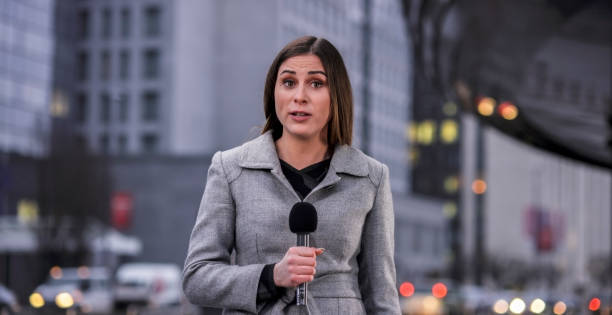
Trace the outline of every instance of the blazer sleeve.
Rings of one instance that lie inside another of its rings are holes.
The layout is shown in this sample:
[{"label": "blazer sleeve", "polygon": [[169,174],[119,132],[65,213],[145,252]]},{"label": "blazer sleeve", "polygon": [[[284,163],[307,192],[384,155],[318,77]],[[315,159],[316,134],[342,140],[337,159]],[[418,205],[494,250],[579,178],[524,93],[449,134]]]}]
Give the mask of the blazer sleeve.
[{"label": "blazer sleeve", "polygon": [[358,257],[359,267],[359,280],[360,288],[367,314],[401,314],[396,285],[396,272],[394,260],[394,213],[389,178],[389,171],[387,166],[382,163],[382,170],[373,207],[366,217],[362,234],[361,251]]},{"label": "blazer sleeve", "polygon": [[257,313],[256,300],[260,277],[265,264],[248,265],[244,266],[231,265],[230,258],[234,246],[235,220],[235,205],[231,194],[228,180],[224,171],[221,151],[214,154],[208,173],[206,185],[189,243],[188,252],[184,267],[182,284],[185,295],[190,302],[197,305],[242,310],[252,313]]}]

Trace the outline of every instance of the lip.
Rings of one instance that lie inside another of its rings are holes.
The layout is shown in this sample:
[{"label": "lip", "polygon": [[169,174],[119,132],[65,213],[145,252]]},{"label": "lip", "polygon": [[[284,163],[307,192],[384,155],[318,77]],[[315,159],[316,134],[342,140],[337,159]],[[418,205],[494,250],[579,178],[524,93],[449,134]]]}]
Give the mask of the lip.
[{"label": "lip", "polygon": [[[300,122],[307,120],[312,116],[310,113],[303,111],[293,111],[289,113],[289,115],[293,121]],[[295,114],[305,114],[302,116],[298,116]]]}]

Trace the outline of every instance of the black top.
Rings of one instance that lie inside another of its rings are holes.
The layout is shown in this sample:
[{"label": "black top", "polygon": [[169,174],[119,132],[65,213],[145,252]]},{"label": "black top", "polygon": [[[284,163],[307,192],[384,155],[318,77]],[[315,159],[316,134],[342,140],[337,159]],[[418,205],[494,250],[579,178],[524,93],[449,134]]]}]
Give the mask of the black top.
[{"label": "black top", "polygon": [[[323,180],[328,171],[331,159],[327,159],[298,170],[284,161],[279,159],[283,173],[302,200]],[[262,300],[274,298],[278,298],[285,292],[285,288],[281,287],[277,287],[274,283],[273,274],[273,269],[275,264],[267,264],[263,270],[260,279],[258,293],[258,300]]]}]

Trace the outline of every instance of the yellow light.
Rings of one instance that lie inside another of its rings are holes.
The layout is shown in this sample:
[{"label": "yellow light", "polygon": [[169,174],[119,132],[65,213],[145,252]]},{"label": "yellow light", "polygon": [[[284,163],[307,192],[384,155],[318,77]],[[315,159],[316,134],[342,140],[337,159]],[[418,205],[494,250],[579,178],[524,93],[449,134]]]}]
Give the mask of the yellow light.
[{"label": "yellow light", "polygon": [[457,176],[449,176],[445,178],[444,183],[444,188],[446,192],[450,194],[455,193],[458,189],[459,185],[459,181]]},{"label": "yellow light", "polygon": [[57,306],[64,309],[72,307],[74,305],[74,301],[71,295],[67,292],[62,292],[57,295],[55,299],[55,304],[56,302]]},{"label": "yellow light", "polygon": [[443,109],[443,113],[448,116],[453,116],[457,114],[457,105],[453,102],[448,102],[444,104]]},{"label": "yellow light", "polygon": [[419,152],[418,148],[414,147],[411,147],[409,150],[409,157],[408,155],[409,161],[410,163],[414,164],[418,161],[419,157]]},{"label": "yellow light", "polygon": [[537,299],[533,300],[530,306],[530,310],[532,313],[539,314],[543,312],[545,310],[546,306],[545,302],[541,299],[539,298],[535,298]]},{"label": "yellow light", "polygon": [[491,116],[494,112],[496,102],[493,98],[487,97],[483,97],[479,102],[477,108],[479,113],[484,116]]},{"label": "yellow light", "polygon": [[18,201],[17,209],[17,213],[18,219],[20,223],[30,223],[36,221],[38,218],[38,206],[36,202],[31,200],[26,199],[22,199]]},{"label": "yellow light", "polygon": [[518,298],[514,298],[511,302],[509,306],[510,311],[515,314],[522,314],[525,310],[526,306],[524,301],[522,299]]},{"label": "yellow light", "polygon": [[518,108],[513,104],[509,102],[505,102],[501,103],[498,110],[500,114],[503,118],[507,120],[511,120],[515,119],[518,115]]},{"label": "yellow light", "polygon": [[477,179],[473,181],[472,185],[472,189],[475,194],[483,194],[485,193],[487,189],[487,182],[481,179]]},{"label": "yellow light", "polygon": [[493,306],[493,311],[498,314],[503,314],[507,312],[508,310],[508,304],[505,300],[501,299],[499,300],[497,300]]},{"label": "yellow light", "polygon": [[62,278],[63,275],[62,270],[59,266],[53,266],[50,270],[50,276],[54,279],[58,279]]},{"label": "yellow light", "polygon": [[41,294],[37,292],[35,292],[31,294],[29,298],[29,301],[32,307],[37,308],[41,308],[45,303],[43,298]]},{"label": "yellow light", "polygon": [[453,202],[446,202],[443,207],[443,212],[444,216],[448,218],[452,218],[456,216],[457,211],[457,207],[455,203]]},{"label": "yellow light", "polygon": [[443,142],[449,144],[455,142],[458,136],[458,127],[457,123],[453,120],[449,119],[445,119],[442,123],[440,131],[440,136]]},{"label": "yellow light", "polygon": [[428,296],[423,299],[423,310],[425,314],[436,314],[440,310],[441,304],[440,300],[439,300],[432,296]]},{"label": "yellow light", "polygon": [[565,313],[567,309],[565,302],[559,301],[554,305],[553,309],[553,313],[557,315],[561,315]]},{"label": "yellow light", "polygon": [[90,272],[89,268],[85,266],[82,266],[77,269],[77,273],[80,279],[85,279],[90,277]]},{"label": "yellow light", "polygon": [[417,130],[417,139],[419,143],[427,145],[431,144],[433,142],[436,128],[436,123],[431,120],[426,120],[424,121],[418,125]]},{"label": "yellow light", "polygon": [[51,105],[50,111],[52,116],[57,117],[65,117],[68,113],[68,102],[66,96],[60,91],[55,91]]}]

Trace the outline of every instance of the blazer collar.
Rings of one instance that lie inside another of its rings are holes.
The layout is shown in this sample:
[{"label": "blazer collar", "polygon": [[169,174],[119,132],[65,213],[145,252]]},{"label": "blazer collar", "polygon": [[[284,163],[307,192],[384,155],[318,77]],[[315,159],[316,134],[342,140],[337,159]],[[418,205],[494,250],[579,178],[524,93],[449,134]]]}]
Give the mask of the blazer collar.
[{"label": "blazer collar", "polygon": [[[239,164],[242,168],[265,169],[275,169],[280,170],[280,164],[271,130],[248,142],[243,145],[243,150]],[[356,176],[367,176],[369,172],[368,164],[365,155],[358,150],[348,145],[339,145],[335,147],[330,165],[336,173],[344,173]]]}]

